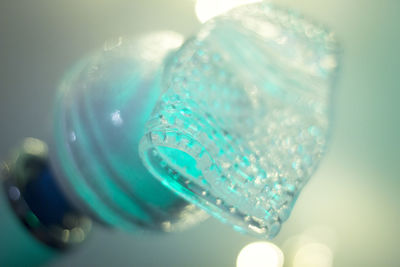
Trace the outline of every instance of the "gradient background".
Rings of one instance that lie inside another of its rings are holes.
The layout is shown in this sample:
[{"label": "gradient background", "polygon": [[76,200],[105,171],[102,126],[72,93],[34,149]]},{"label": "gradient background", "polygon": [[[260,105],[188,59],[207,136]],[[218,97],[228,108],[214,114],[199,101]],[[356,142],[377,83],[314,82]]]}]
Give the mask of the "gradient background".
[{"label": "gradient background", "polygon": [[[400,266],[400,164],[399,160],[400,116],[400,92],[399,88],[400,68],[400,0],[285,0],[275,1],[294,8],[330,26],[339,36],[344,50],[341,76],[337,86],[334,134],[330,149],[320,168],[301,195],[291,217],[274,241],[289,256],[290,238],[299,234],[312,233],[333,250],[334,266]],[[194,0],[108,0],[72,0],[66,1],[44,0],[0,0],[0,157],[5,158],[9,150],[27,136],[38,137],[46,140],[49,134],[52,105],[56,86],[64,71],[76,61],[94,48],[99,47],[106,40],[122,34],[127,35],[155,30],[174,30],[188,36],[201,26],[194,14]],[[212,219],[185,232],[168,235],[138,235],[98,228],[87,242],[77,250],[49,262],[47,266],[235,266],[236,257],[243,246],[256,240],[235,232],[230,227]]]}]

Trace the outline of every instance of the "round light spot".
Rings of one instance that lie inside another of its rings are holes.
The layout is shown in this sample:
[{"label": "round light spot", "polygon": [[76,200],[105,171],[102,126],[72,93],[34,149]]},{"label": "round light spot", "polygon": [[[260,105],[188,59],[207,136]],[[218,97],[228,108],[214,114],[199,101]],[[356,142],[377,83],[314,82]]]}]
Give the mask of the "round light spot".
[{"label": "round light spot", "polygon": [[203,23],[212,18],[228,11],[231,9],[241,5],[259,2],[261,2],[261,0],[197,0],[195,9],[196,13],[197,16],[200,22]]},{"label": "round light spot", "polygon": [[255,242],[249,244],[242,249],[239,254],[237,260],[237,267],[282,267],[284,262],[284,256],[282,251],[275,245],[271,243],[267,242]]},{"label": "round light spot", "polygon": [[319,243],[310,243],[301,247],[297,252],[294,258],[293,267],[331,267],[333,262],[333,254],[330,248],[323,244]]}]

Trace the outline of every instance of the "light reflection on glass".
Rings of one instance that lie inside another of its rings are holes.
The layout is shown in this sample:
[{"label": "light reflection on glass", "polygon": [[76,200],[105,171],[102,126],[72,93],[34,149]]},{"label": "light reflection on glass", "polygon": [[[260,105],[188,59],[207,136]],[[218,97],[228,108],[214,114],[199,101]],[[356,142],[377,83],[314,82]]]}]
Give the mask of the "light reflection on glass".
[{"label": "light reflection on glass", "polygon": [[269,242],[255,242],[249,244],[242,249],[239,254],[237,260],[237,267],[282,267],[284,262],[284,257],[283,253],[280,248],[273,244]]},{"label": "light reflection on glass", "polygon": [[10,199],[15,201],[20,199],[20,196],[21,194],[18,188],[14,186],[11,186],[9,189],[8,193],[10,198]]},{"label": "light reflection on glass", "polygon": [[115,126],[121,126],[123,123],[123,119],[122,119],[120,110],[117,110],[111,114],[111,118],[112,122]]}]

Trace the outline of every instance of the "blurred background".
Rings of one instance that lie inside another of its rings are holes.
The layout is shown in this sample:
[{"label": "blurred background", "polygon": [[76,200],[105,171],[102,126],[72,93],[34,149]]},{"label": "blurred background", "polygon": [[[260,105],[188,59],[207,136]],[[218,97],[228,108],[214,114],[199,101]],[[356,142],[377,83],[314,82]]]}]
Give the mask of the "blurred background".
[{"label": "blurred background", "polygon": [[[342,67],[335,94],[335,118],[333,139],[328,153],[317,172],[303,191],[288,222],[284,224],[280,234],[272,242],[283,251],[285,266],[400,266],[400,249],[398,243],[400,236],[400,164],[399,160],[400,142],[400,92],[399,88],[400,48],[400,1],[396,0],[280,0],[281,5],[291,7],[328,26],[337,33],[343,48]],[[52,108],[55,89],[65,70],[87,53],[100,46],[107,40],[120,35],[131,35],[157,30],[172,30],[190,37],[201,25],[195,11],[196,0],[76,0],[62,1],[42,0],[28,1],[0,0],[0,157],[5,158],[10,150],[25,137],[31,136],[46,140],[49,136]],[[246,245],[259,240],[240,234],[212,218],[205,222],[184,232],[160,235],[140,235],[96,227],[88,241],[77,249],[46,263],[47,267],[64,266],[235,266],[239,253]],[[200,20],[213,11],[212,1],[204,1]],[[269,254],[278,249],[269,245]]]}]

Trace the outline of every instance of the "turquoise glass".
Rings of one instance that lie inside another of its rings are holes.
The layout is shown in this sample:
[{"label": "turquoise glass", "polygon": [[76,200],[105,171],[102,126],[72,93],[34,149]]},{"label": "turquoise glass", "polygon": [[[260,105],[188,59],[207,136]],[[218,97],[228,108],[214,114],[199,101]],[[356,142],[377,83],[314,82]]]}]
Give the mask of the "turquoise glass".
[{"label": "turquoise glass", "polygon": [[279,232],[282,223],[287,220],[299,193],[316,169],[325,151],[330,131],[331,97],[338,66],[338,47],[333,33],[292,11],[267,3],[259,3],[239,7],[206,23],[195,37],[190,39],[169,59],[163,76],[162,93],[146,126],[146,133],[140,144],[140,151],[143,162],[153,175],[178,194],[223,221],[233,225],[235,229],[261,237],[272,238]]},{"label": "turquoise glass", "polygon": [[162,64],[169,53],[181,45],[183,39],[179,34],[171,32],[159,32],[133,38],[118,38],[106,43],[103,48],[83,59],[67,73],[60,85],[55,111],[54,145],[52,163],[60,184],[75,205],[85,213],[110,226],[128,229],[145,229],[169,231],[183,228],[205,218],[204,213],[165,187],[148,172],[140,160],[138,150],[139,141],[144,134],[144,127],[161,91]]}]

